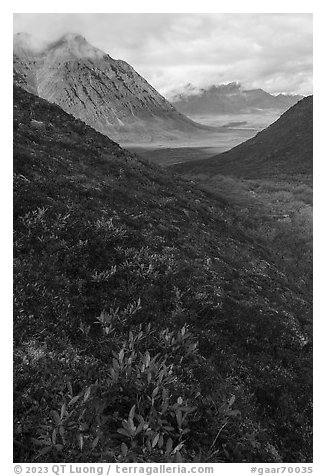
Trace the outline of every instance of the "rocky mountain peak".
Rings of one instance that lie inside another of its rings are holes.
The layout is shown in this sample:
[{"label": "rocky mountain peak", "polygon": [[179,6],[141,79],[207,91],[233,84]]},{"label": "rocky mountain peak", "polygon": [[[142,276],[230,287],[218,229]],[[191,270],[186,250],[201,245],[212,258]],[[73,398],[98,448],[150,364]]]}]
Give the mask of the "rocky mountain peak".
[{"label": "rocky mountain peak", "polygon": [[[33,50],[15,46],[14,51],[14,79],[17,84],[32,93],[57,104],[67,112],[82,120],[98,131],[116,140],[127,142],[139,142],[151,140],[155,137],[178,138],[181,132],[187,138],[193,134],[208,130],[207,126],[197,124],[181,114],[140,75],[126,62],[114,59],[104,52],[92,45],[82,36],[76,33],[69,33],[40,49],[41,54],[34,54]],[[32,37],[24,36],[15,41],[22,45],[34,43]]]},{"label": "rocky mountain peak", "polygon": [[71,59],[77,58],[78,59],[101,59],[108,55],[99,49],[91,45],[82,35],[75,33],[67,33],[58,40],[54,42],[49,45],[48,52],[55,52],[56,56],[60,57],[62,59],[67,59],[67,57]]}]

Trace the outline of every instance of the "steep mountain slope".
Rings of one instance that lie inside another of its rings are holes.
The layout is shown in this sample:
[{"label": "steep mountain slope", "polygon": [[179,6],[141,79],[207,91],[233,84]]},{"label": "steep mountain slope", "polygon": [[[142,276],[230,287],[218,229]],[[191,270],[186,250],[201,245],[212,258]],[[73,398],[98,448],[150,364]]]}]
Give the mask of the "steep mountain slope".
[{"label": "steep mountain slope", "polygon": [[14,307],[15,377],[14,429],[15,461],[117,462],[246,461],[311,461],[311,297],[306,295],[300,283],[292,279],[271,249],[251,238],[235,210],[219,197],[200,190],[193,184],[142,160],[54,105],[15,86],[14,91],[14,241],[15,296]]},{"label": "steep mountain slope", "polygon": [[313,168],[313,98],[310,96],[303,99],[287,111],[274,123],[251,139],[230,150],[212,158],[177,165],[173,168],[183,173],[195,174],[202,173],[210,175],[222,174],[250,178],[279,176],[283,174],[312,174]]},{"label": "steep mountain slope", "polygon": [[235,114],[239,113],[252,112],[256,110],[261,110],[275,109],[283,112],[300,100],[303,96],[295,95],[281,95],[274,96],[261,89],[248,90],[244,90],[239,83],[234,82],[229,84],[213,86],[205,89],[196,90],[193,86],[188,85],[182,93],[171,93],[170,100],[177,110],[185,114],[191,115],[202,114]]},{"label": "steep mountain slope", "polygon": [[136,141],[149,140],[153,137],[169,137],[173,139],[177,134],[194,134],[210,128],[195,123],[180,113],[126,62],[112,59],[109,55],[90,45],[82,36],[75,34],[68,34],[52,44],[44,46],[28,35],[18,33],[14,38],[14,81],[26,90],[57,104],[65,110],[102,133],[116,139]]}]

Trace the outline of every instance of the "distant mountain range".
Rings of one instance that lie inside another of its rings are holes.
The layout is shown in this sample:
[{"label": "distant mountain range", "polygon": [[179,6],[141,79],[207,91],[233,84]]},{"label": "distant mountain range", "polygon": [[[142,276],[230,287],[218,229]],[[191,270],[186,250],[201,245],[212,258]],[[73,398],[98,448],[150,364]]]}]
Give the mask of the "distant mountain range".
[{"label": "distant mountain range", "polygon": [[117,140],[128,141],[148,141],[154,138],[165,137],[172,139],[179,134],[194,134],[211,128],[195,123],[179,112],[125,61],[115,60],[105,53],[89,44],[84,37],[76,34],[68,34],[51,44],[41,43],[25,32],[14,35],[14,82],[26,90],[60,106],[67,112],[82,120],[100,132]]},{"label": "distant mountain range", "polygon": [[208,87],[209,88],[199,90],[189,83],[181,93],[176,91],[170,95],[170,100],[177,110],[187,115],[206,114],[232,114],[250,112],[261,109],[276,109],[283,112],[303,98],[303,96],[297,95],[288,95],[284,94],[274,95],[270,94],[262,89],[257,89],[247,90],[243,89],[240,83],[232,82],[232,83]]},{"label": "distant mountain range", "polygon": [[219,174],[250,178],[278,176],[282,174],[312,174],[313,168],[313,96],[308,96],[300,101],[283,114],[278,120],[249,140],[228,151],[211,158],[175,165],[174,169],[186,174],[207,174],[211,176]]}]

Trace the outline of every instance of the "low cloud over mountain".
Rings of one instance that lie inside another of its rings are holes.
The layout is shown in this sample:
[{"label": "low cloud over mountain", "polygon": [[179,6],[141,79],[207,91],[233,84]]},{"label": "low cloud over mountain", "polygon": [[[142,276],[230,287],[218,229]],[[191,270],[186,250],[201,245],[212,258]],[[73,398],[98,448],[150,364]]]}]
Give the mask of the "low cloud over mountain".
[{"label": "low cloud over mountain", "polygon": [[215,82],[222,83],[238,80],[248,89],[262,88],[271,93],[291,93],[307,95],[312,93],[312,14],[293,13],[283,14],[270,13],[234,14],[201,13],[157,14],[73,14],[14,14],[14,32],[25,31],[33,34],[37,31],[39,36],[51,41],[70,31],[78,31],[97,47],[115,57],[123,58],[153,85],[161,94],[168,95],[170,91],[190,81],[198,87],[206,88]]},{"label": "low cloud over mountain", "polygon": [[39,42],[31,36],[26,34],[14,35],[14,78],[16,83],[28,91],[57,104],[67,112],[82,120],[100,132],[117,140],[128,141],[136,140],[140,142],[162,137],[174,138],[175,134],[183,135],[198,133],[209,128],[193,122],[180,113],[125,61],[115,60],[107,54],[89,44],[83,36],[69,33],[54,42],[48,44]]}]

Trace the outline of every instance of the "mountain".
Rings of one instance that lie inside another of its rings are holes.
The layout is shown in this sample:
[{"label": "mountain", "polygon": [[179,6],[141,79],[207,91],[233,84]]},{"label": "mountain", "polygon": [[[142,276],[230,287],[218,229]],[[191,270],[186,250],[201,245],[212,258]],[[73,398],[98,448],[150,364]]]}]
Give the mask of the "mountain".
[{"label": "mountain", "polygon": [[17,85],[49,101],[57,104],[67,112],[72,114],[105,135],[124,141],[147,141],[163,138],[173,139],[180,135],[187,136],[213,129],[195,123],[180,113],[126,62],[113,59],[107,54],[89,44],[83,36],[75,34],[67,34],[55,42],[48,44],[38,41],[28,34],[15,34],[14,39],[14,79]]},{"label": "mountain", "polygon": [[286,95],[282,94],[275,96],[261,89],[244,90],[240,83],[233,82],[227,84],[212,86],[206,89],[197,89],[189,83],[181,93],[176,91],[171,93],[170,98],[173,105],[181,112],[188,115],[205,114],[232,114],[253,112],[259,110],[277,109],[283,112],[304,97],[297,95]]},{"label": "mountain", "polygon": [[194,161],[173,166],[174,170],[184,173],[194,174],[201,173],[209,174],[210,176],[219,174],[250,178],[266,177],[296,174],[312,174],[313,168],[313,96],[308,96],[300,101],[283,114],[278,120],[252,138],[232,149],[216,156],[207,159]]},{"label": "mountain", "polygon": [[279,94],[275,96],[279,103],[282,105],[287,109],[291,107],[305,97],[301,95],[299,95]]},{"label": "mountain", "polygon": [[193,183],[140,159],[60,108],[16,86],[14,90],[14,353],[14,445],[16,462],[213,462],[311,462],[311,296],[305,292],[302,281],[293,277],[270,245],[246,231],[246,220],[225,199],[199,188]]}]

